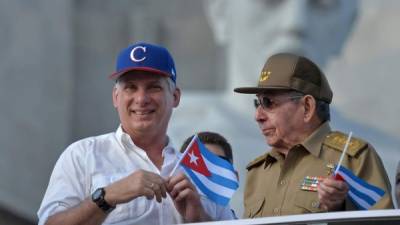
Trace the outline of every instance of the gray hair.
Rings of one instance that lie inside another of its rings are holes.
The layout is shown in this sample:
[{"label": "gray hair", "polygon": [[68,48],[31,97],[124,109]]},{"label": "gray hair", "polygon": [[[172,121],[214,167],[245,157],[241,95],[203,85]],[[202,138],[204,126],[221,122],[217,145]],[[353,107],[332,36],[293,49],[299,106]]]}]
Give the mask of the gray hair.
[{"label": "gray hair", "polygon": [[[321,122],[330,121],[330,104],[322,100],[316,99],[316,113]],[[290,96],[303,96],[304,94],[300,92],[296,91],[290,91]],[[297,101],[300,99],[293,99],[293,101]]]},{"label": "gray hair", "polygon": [[[168,84],[168,90],[171,92],[169,93],[173,93],[175,90],[177,86],[176,85],[173,81],[172,79],[166,77],[163,79],[166,79]],[[122,86],[120,86],[121,84],[121,79],[117,79],[115,83],[114,87],[118,89]]]}]

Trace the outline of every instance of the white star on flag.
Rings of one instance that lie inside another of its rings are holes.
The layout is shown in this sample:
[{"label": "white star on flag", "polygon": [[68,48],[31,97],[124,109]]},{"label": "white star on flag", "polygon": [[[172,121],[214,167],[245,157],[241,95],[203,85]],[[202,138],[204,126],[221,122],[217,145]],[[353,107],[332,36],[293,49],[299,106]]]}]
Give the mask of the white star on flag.
[{"label": "white star on flag", "polygon": [[197,164],[198,157],[196,156],[195,155],[193,152],[194,151],[188,153],[190,158],[190,163],[194,163],[196,166]]}]

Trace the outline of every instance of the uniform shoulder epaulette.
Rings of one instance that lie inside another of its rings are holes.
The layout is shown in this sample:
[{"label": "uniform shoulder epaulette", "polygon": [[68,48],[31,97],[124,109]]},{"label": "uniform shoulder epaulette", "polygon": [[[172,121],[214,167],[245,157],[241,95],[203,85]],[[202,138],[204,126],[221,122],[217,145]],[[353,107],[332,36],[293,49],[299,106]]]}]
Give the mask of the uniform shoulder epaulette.
[{"label": "uniform shoulder epaulette", "polygon": [[[338,151],[343,151],[348,137],[348,135],[338,131],[334,131],[327,135],[324,141],[324,144]],[[349,155],[354,157],[355,155],[366,147],[367,147],[368,143],[358,138],[356,138],[352,137],[351,139],[346,153]]]},{"label": "uniform shoulder epaulette", "polygon": [[260,165],[261,164],[265,161],[268,154],[267,152],[266,154],[264,154],[258,157],[249,163],[246,167],[247,170],[253,169],[252,168]]}]

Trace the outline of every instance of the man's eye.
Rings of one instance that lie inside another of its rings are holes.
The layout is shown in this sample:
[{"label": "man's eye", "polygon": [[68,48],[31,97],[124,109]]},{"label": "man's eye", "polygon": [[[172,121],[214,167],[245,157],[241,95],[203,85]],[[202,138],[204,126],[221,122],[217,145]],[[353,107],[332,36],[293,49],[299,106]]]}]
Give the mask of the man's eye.
[{"label": "man's eye", "polygon": [[128,85],[125,85],[124,89],[125,89],[129,90],[134,89],[134,85],[126,84]]},{"label": "man's eye", "polygon": [[158,85],[154,85],[149,88],[152,90],[162,90],[162,87]]}]

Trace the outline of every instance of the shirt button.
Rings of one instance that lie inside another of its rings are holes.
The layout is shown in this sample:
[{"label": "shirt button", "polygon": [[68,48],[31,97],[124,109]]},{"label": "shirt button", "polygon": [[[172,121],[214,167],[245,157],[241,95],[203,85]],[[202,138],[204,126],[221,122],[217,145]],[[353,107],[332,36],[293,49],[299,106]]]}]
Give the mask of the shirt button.
[{"label": "shirt button", "polygon": [[280,185],[285,185],[286,184],[286,180],[281,180]]},{"label": "shirt button", "polygon": [[274,208],[273,212],[275,216],[276,215],[279,215],[280,211],[280,209],[278,208]]},{"label": "shirt button", "polygon": [[319,208],[319,202],[313,201],[315,202],[312,202],[311,206],[314,208]]}]

